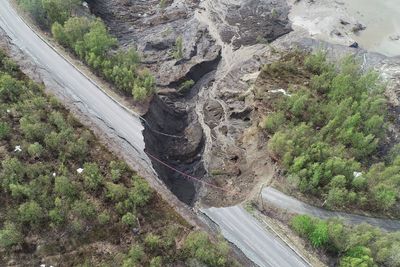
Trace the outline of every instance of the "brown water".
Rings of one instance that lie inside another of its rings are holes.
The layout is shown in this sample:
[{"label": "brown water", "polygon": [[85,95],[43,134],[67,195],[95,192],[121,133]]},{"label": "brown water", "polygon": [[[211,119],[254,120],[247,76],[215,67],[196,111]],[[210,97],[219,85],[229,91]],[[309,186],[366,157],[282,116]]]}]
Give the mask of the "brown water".
[{"label": "brown water", "polygon": [[[288,0],[293,6],[291,11],[290,18],[293,23],[294,27],[299,27],[307,30],[312,37],[335,43],[345,45],[349,45],[355,41],[359,43],[362,48],[389,56],[396,56],[400,55],[400,40],[394,40],[400,37],[400,0],[317,0],[312,3],[305,1]],[[352,32],[352,28],[358,22],[368,27],[356,34]],[[349,22],[348,26],[340,23],[341,20]],[[335,32],[341,35],[334,34]]]},{"label": "brown water", "polygon": [[358,35],[352,34],[352,37],[364,48],[368,50],[378,52],[390,56],[400,55],[400,40],[391,40],[391,38],[400,37],[400,0],[340,0],[345,3],[344,5],[350,16],[352,16],[368,27]]}]

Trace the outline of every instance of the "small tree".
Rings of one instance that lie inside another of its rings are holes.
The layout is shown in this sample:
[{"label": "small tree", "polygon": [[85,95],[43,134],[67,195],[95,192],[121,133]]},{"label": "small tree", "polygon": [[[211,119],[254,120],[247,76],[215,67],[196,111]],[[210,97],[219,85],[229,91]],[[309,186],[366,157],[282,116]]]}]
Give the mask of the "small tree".
[{"label": "small tree", "polygon": [[161,238],[159,236],[152,233],[150,233],[146,236],[145,240],[145,244],[152,250],[154,250],[158,248],[161,244]]},{"label": "small tree", "polygon": [[84,166],[83,176],[84,180],[84,185],[90,190],[96,190],[101,184],[104,178],[102,175],[98,166],[96,163],[85,163]]},{"label": "small tree", "polygon": [[183,40],[182,36],[178,36],[175,42],[175,48],[173,53],[173,57],[177,60],[182,59],[183,57]]},{"label": "small tree", "polygon": [[300,235],[304,237],[305,237],[311,234],[314,230],[315,226],[312,218],[306,215],[297,215],[292,219],[291,224],[292,228]]},{"label": "small tree", "polygon": [[312,232],[309,236],[309,238],[311,242],[314,247],[321,247],[327,244],[329,238],[328,231],[328,226],[326,222],[321,221],[317,223],[316,222],[314,230]]},{"label": "small tree", "polygon": [[0,247],[5,248],[9,248],[22,242],[23,241],[23,237],[19,230],[18,230],[14,224],[7,222],[4,226],[0,231]]},{"label": "small tree", "polygon": [[152,191],[147,182],[142,178],[138,176],[134,176],[132,177],[133,181],[133,187],[129,189],[128,196],[128,200],[130,208],[141,207],[147,204],[147,203],[150,199],[152,195]]},{"label": "small tree", "polygon": [[157,257],[152,258],[150,262],[150,267],[161,267],[162,265],[162,258],[161,256],[157,256]]},{"label": "small tree", "polygon": [[24,223],[28,223],[33,226],[37,226],[40,222],[44,216],[43,211],[43,210],[38,203],[34,201],[24,203],[19,206],[18,211],[20,221]]},{"label": "small tree", "polygon": [[77,195],[77,191],[76,188],[72,182],[67,177],[63,176],[57,176],[56,178],[55,176],[54,189],[55,193],[62,196],[69,197],[67,198],[72,199]]},{"label": "small tree", "polygon": [[43,147],[38,142],[32,143],[34,144],[29,145],[28,150],[28,154],[33,158],[38,158],[42,155],[43,151]]},{"label": "small tree", "polygon": [[11,129],[8,123],[4,122],[0,122],[0,140],[3,140],[8,138],[10,133]]},{"label": "small tree", "polygon": [[133,213],[129,212],[124,215],[123,216],[121,220],[123,224],[124,224],[130,227],[136,225],[137,221],[136,222],[137,218]]},{"label": "small tree", "polygon": [[121,200],[125,199],[127,192],[126,187],[123,185],[119,184],[115,184],[111,182],[107,182],[106,185],[106,197],[110,199],[115,202],[121,201]]},{"label": "small tree", "polygon": [[137,266],[143,258],[144,258],[145,254],[143,247],[138,244],[136,245],[135,245],[130,249],[128,254],[123,263],[123,267],[126,267]]}]

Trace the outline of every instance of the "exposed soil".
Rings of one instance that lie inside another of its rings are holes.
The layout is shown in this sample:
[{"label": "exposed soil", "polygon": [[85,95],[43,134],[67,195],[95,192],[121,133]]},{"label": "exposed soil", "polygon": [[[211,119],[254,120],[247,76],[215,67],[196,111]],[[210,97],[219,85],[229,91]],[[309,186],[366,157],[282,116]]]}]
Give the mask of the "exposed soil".
[{"label": "exposed soil", "polygon": [[[265,46],[256,43],[272,41],[290,31],[288,20],[288,6],[271,0],[233,1],[229,0],[209,1],[197,1],[183,0],[167,1],[164,7],[159,7],[159,1],[133,1],[115,0],[111,1],[93,0],[88,2],[92,11],[103,19],[122,45],[126,47],[135,46],[143,56],[143,62],[156,76],[160,95],[154,98],[145,117],[147,122],[144,134],[147,151],[176,169],[222,187],[227,191],[220,191],[202,187],[191,179],[187,178],[154,159],[153,166],[166,184],[178,198],[188,204],[193,204],[199,192],[207,204],[216,205],[228,204],[243,200],[259,179],[255,179],[257,171],[269,177],[271,168],[262,157],[260,146],[256,140],[260,140],[257,131],[251,130],[245,134],[246,130],[252,125],[252,113],[254,108],[246,97],[239,99],[240,94],[248,92],[262,63],[257,57],[265,51]],[[180,36],[183,41],[183,57],[179,59],[173,57],[176,41]],[[177,90],[184,81],[192,80],[197,84],[184,93],[178,93]]]}]

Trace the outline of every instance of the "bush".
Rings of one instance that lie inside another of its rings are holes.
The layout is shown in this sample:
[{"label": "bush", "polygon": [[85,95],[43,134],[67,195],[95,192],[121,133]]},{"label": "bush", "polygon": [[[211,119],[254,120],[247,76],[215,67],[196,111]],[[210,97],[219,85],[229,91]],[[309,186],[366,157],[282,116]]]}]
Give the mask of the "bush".
[{"label": "bush", "polygon": [[129,212],[124,215],[123,216],[121,220],[123,224],[124,224],[130,227],[136,225],[137,223],[137,218],[133,213]]},{"label": "bush", "polygon": [[193,80],[188,80],[184,82],[179,86],[178,91],[178,92],[183,93],[187,91],[192,88],[195,83]]},{"label": "bush", "polygon": [[102,183],[104,179],[97,164],[95,163],[85,163],[83,167],[84,171],[83,172],[83,178],[84,184],[88,190],[97,190]]},{"label": "bush", "polygon": [[129,207],[132,208],[141,207],[147,204],[150,199],[152,196],[152,191],[147,182],[142,178],[138,176],[133,176],[132,178],[133,182],[133,186],[129,190],[128,195],[128,199]]},{"label": "bush", "polygon": [[221,241],[217,246],[212,246],[212,245],[206,233],[202,232],[193,232],[189,234],[184,243],[183,248],[188,254],[189,256],[194,258],[210,266],[227,266],[228,262],[228,255],[229,247],[226,243]]},{"label": "bush", "polygon": [[262,128],[267,130],[270,133],[274,133],[284,124],[286,120],[285,116],[283,112],[277,112],[265,117],[263,121],[261,126]]},{"label": "bush", "polygon": [[116,184],[109,182],[107,182],[105,186],[107,191],[106,196],[108,198],[115,202],[117,202],[125,199],[127,194],[127,190],[125,186],[120,184]]},{"label": "bush", "polygon": [[38,142],[32,143],[34,144],[29,145],[28,149],[28,153],[31,157],[35,158],[39,158],[42,154],[43,153],[43,149],[42,144],[41,146]]},{"label": "bush", "polygon": [[129,252],[123,263],[123,267],[127,267],[136,266],[139,262],[140,264],[141,259],[143,259],[145,254],[142,246],[138,245],[134,245],[129,251]]},{"label": "bush", "polygon": [[315,224],[314,230],[310,233],[310,241],[314,247],[321,247],[326,245],[328,241],[328,226],[326,222],[320,221],[319,222]]},{"label": "bush", "polygon": [[298,215],[293,218],[291,222],[291,227],[300,235],[304,237],[309,236],[314,230],[315,226],[312,218],[306,215]]},{"label": "bush", "polygon": [[111,218],[110,214],[106,211],[104,211],[98,215],[98,221],[101,225],[105,225],[109,223],[111,219]]},{"label": "bush", "polygon": [[54,192],[59,195],[62,196],[66,197],[70,199],[74,199],[77,195],[77,189],[74,185],[70,180],[70,179],[64,176],[57,176],[55,177],[54,188]]},{"label": "bush", "polygon": [[0,122],[0,140],[3,140],[8,138],[11,131],[11,129],[8,123],[4,122]]},{"label": "bush", "polygon": [[0,173],[0,180],[1,184],[4,189],[9,190],[11,184],[17,184],[21,182],[25,174],[25,169],[23,165],[18,159],[14,158],[6,158],[6,159],[2,161],[2,169]]},{"label": "bush", "polygon": [[44,215],[43,210],[38,203],[34,201],[32,201],[21,204],[18,209],[18,213],[19,219],[21,222],[30,224],[32,226],[36,226],[40,223],[43,218]]},{"label": "bush", "polygon": [[182,36],[178,36],[175,42],[175,46],[173,54],[173,57],[177,60],[182,59],[183,57],[183,38]]},{"label": "bush", "polygon": [[91,220],[91,219],[95,218],[96,213],[96,209],[94,205],[89,201],[83,200],[76,200],[73,205],[72,208],[72,210],[76,217],[81,218],[83,218],[87,220]]},{"label": "bush", "polygon": [[161,238],[159,236],[152,233],[150,233],[146,235],[145,242],[146,246],[147,246],[152,250],[154,250],[161,246]]},{"label": "bush", "polygon": [[163,266],[162,263],[162,258],[161,256],[157,256],[157,257],[152,258],[150,262],[150,267],[159,267]]},{"label": "bush", "polygon": [[0,247],[5,248],[9,248],[15,245],[20,244],[23,240],[23,236],[14,224],[7,222],[4,226],[0,231]]}]

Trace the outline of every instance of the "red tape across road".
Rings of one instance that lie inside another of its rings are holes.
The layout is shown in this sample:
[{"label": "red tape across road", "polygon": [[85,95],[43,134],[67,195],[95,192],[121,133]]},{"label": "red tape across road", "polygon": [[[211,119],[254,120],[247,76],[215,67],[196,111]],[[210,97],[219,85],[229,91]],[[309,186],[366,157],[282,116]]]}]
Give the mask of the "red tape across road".
[{"label": "red tape across road", "polygon": [[231,192],[230,191],[226,189],[215,185],[201,180],[201,179],[185,173],[171,166],[164,162],[160,159],[154,156],[147,152],[145,152],[147,155],[156,161],[168,168],[182,175],[183,176],[195,181],[196,181],[210,187],[227,192]]}]

